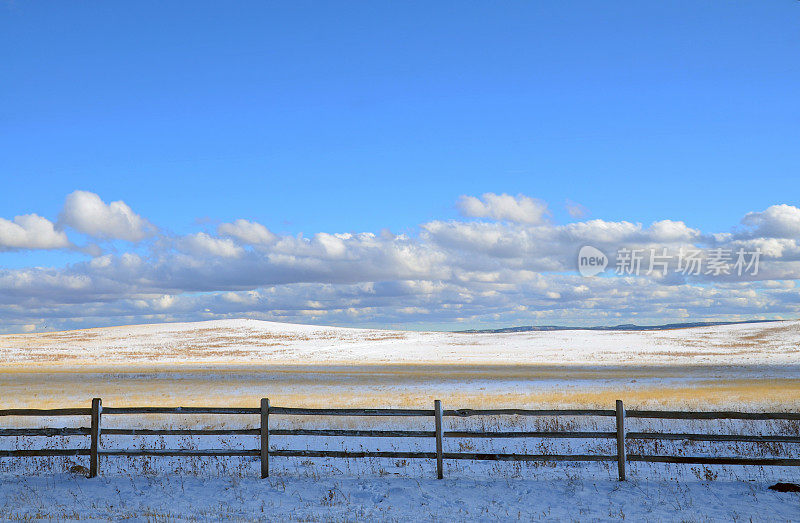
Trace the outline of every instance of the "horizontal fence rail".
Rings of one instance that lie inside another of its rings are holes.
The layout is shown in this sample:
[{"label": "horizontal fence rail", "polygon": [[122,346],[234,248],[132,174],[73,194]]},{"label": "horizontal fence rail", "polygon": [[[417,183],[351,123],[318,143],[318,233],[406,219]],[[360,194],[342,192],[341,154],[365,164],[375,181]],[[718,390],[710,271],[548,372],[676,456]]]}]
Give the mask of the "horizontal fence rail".
[{"label": "horizontal fence rail", "polygon": [[58,409],[0,409],[0,416],[73,416],[91,415],[91,409],[85,408],[60,408]]},{"label": "horizontal fence rail", "polygon": [[[0,409],[0,417],[18,416],[27,417],[88,416],[90,427],[0,428],[0,437],[31,437],[82,436],[90,438],[86,448],[0,450],[0,458],[89,456],[89,478],[99,474],[100,456],[225,457],[254,457],[260,460],[262,477],[269,477],[270,457],[370,458],[424,459],[436,461],[437,478],[443,478],[443,460],[539,462],[617,462],[619,480],[625,480],[627,462],[720,465],[800,466],[800,458],[778,457],[725,456],[721,457],[627,454],[626,441],[658,441],[800,443],[800,435],[759,435],[650,432],[626,432],[625,418],[679,420],[800,420],[800,413],[779,412],[755,413],[728,411],[711,412],[632,410],[626,411],[621,400],[617,400],[615,409],[443,409],[440,400],[435,400],[433,409],[380,408],[376,409],[271,407],[268,399],[262,399],[259,408],[228,407],[103,407],[100,398],[94,398],[91,408],[24,409]],[[519,438],[616,440],[616,453],[612,455],[592,454],[542,454],[475,452],[446,452],[444,442],[448,438],[510,439]],[[464,418],[474,416],[542,416],[559,417],[590,416],[615,418],[614,431],[502,431],[444,430],[443,418]],[[102,422],[105,416],[148,415],[153,414],[182,415],[188,414],[239,415],[259,416],[259,427],[251,429],[210,429],[104,428]],[[353,438],[433,438],[435,451],[404,451],[277,449],[270,446],[269,436],[299,436]],[[269,429],[269,417],[279,416],[390,417],[433,417],[432,430],[307,429]],[[150,436],[259,436],[257,449],[101,449],[101,435]]]},{"label": "horizontal fence rail", "polygon": [[769,413],[754,413],[730,411],[715,411],[697,412],[675,411],[632,410],[631,410],[626,415],[631,418],[646,418],[669,419],[694,420],[709,420],[728,419],[751,420],[800,420],[800,413],[777,412]]}]

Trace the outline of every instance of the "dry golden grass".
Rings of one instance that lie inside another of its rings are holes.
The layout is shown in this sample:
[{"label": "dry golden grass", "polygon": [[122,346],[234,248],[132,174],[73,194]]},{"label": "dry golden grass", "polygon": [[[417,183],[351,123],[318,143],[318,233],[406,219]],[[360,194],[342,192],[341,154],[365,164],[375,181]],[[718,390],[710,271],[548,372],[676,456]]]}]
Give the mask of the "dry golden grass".
[{"label": "dry golden grass", "polygon": [[800,376],[764,379],[726,374],[723,368],[715,368],[711,374],[706,367],[612,367],[423,365],[305,366],[188,366],[155,364],[122,367],[88,368],[50,367],[5,369],[0,375],[3,407],[57,407],[86,405],[92,397],[102,397],[105,404],[114,406],[153,405],[257,406],[261,397],[269,397],[273,404],[286,406],[429,407],[434,399],[441,399],[448,408],[474,407],[517,407],[540,408],[580,407],[612,408],[615,399],[623,399],[628,407],[679,408],[800,410]]},{"label": "dry golden grass", "polygon": [[[269,397],[274,404],[293,406],[429,407],[434,398],[441,399],[447,407],[527,407],[534,408],[589,407],[609,408],[620,398],[630,407],[768,410],[800,410],[800,372],[790,365],[639,365],[636,361],[720,361],[765,362],[764,355],[799,352],[800,324],[789,324],[717,332],[701,330],[632,334],[628,343],[648,342],[630,349],[630,361],[615,365],[570,364],[522,364],[434,363],[364,364],[358,359],[323,365],[307,365],[292,352],[309,341],[330,340],[327,344],[313,345],[307,357],[336,357],[337,349],[352,344],[370,343],[368,354],[383,341],[390,342],[374,354],[388,354],[416,344],[415,334],[318,329],[312,332],[267,332],[258,329],[201,327],[157,337],[125,327],[2,337],[0,356],[0,407],[57,407],[87,404],[92,397],[102,397],[106,405],[186,405],[257,406],[261,397]],[[496,337],[444,336],[436,342],[451,347],[452,362],[478,345],[490,362]],[[101,348],[88,355],[83,345],[90,343]],[[569,351],[569,342],[556,337],[553,343],[564,344],[563,351]],[[595,352],[601,356],[614,348],[609,344]],[[25,360],[13,360],[12,354],[25,354]],[[395,345],[391,341],[404,339],[410,343]],[[795,355],[777,361],[798,361]],[[547,361],[558,360],[558,350]],[[516,357],[527,358],[525,349]],[[165,363],[166,356],[178,361]]]},{"label": "dry golden grass", "polygon": [[686,357],[700,357],[719,356],[742,355],[752,354],[750,350],[742,350],[721,352],[717,351],[701,350],[692,351],[686,350],[676,350],[672,351],[650,351],[646,353],[643,352],[639,354],[645,354],[653,356],[663,356]]}]

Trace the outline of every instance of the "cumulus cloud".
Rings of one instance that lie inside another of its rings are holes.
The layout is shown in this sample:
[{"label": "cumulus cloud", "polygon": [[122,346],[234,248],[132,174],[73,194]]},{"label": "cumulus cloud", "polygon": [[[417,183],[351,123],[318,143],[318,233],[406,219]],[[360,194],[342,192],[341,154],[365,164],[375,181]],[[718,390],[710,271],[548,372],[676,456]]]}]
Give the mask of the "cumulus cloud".
[{"label": "cumulus cloud", "polygon": [[700,232],[687,226],[684,222],[680,221],[667,220],[664,220],[653,223],[648,230],[648,240],[654,242],[667,243],[688,242],[692,242],[696,240],[700,237]]},{"label": "cumulus cloud", "polygon": [[528,224],[536,224],[545,223],[548,212],[547,204],[542,201],[522,195],[513,196],[506,194],[484,193],[480,199],[473,196],[462,195],[457,206],[463,216],[470,217],[488,218]]},{"label": "cumulus cloud", "polygon": [[71,246],[64,231],[58,231],[51,221],[36,214],[24,214],[20,216],[15,216],[13,221],[0,218],[0,250],[37,249],[60,249]]},{"label": "cumulus cloud", "polygon": [[584,222],[571,223],[559,228],[560,233],[565,236],[584,243],[617,244],[617,245],[639,240],[643,240],[642,233],[642,225],[625,221],[617,222],[612,222],[599,219],[595,219]]},{"label": "cumulus cloud", "polygon": [[224,223],[219,225],[217,229],[217,233],[222,236],[227,236],[235,238],[244,244],[257,245],[269,245],[277,240],[277,236],[263,225],[256,222],[252,222],[244,219],[239,219],[231,223]]},{"label": "cumulus cloud", "polygon": [[14,217],[13,221],[0,218],[0,250],[37,249],[54,249],[70,247],[70,242],[64,232],[56,230],[52,222],[36,214],[29,214]]},{"label": "cumulus cloud", "polygon": [[155,229],[150,222],[138,215],[126,204],[122,201],[116,201],[106,204],[96,193],[77,190],[67,196],[60,218],[62,222],[78,231],[100,239],[118,239],[136,242],[143,240],[154,233]]},{"label": "cumulus cloud", "polygon": [[[62,328],[106,322],[171,321],[244,316],[268,320],[354,324],[454,325],[562,323],[595,324],[677,321],[684,317],[733,319],[762,314],[796,316],[800,311],[800,295],[794,281],[800,278],[800,248],[797,235],[791,237],[795,207],[778,205],[743,217],[745,230],[731,233],[701,232],[675,217],[650,224],[596,219],[556,225],[544,220],[545,204],[538,205],[539,213],[525,210],[532,198],[484,195],[476,208],[464,213],[492,220],[433,220],[406,234],[393,234],[389,231],[278,236],[256,222],[237,220],[219,225],[215,233],[199,232],[176,238],[160,235],[157,241],[133,252],[94,253],[95,258],[63,267],[0,269],[0,322],[19,331],[32,324]],[[683,247],[761,250],[764,260],[758,275],[750,278],[695,276],[691,277],[613,276],[613,253],[619,247],[635,247],[643,250],[669,248],[674,252]],[[18,245],[67,245],[67,238],[42,217],[21,217],[0,222],[0,239],[26,237],[5,232],[11,226],[32,231],[34,222],[44,230],[14,244]],[[582,278],[576,271],[576,254],[583,245],[595,245],[611,257],[609,278]]]},{"label": "cumulus cloud", "polygon": [[800,208],[785,204],[774,205],[761,212],[753,212],[749,213],[742,219],[742,223],[753,228],[747,235],[754,237],[791,238],[796,238],[800,237]]},{"label": "cumulus cloud", "polygon": [[217,257],[230,258],[238,258],[244,253],[244,249],[237,245],[231,240],[211,237],[211,236],[203,232],[187,236],[179,240],[178,244],[180,249],[188,253],[200,256],[204,256],[209,255]]}]

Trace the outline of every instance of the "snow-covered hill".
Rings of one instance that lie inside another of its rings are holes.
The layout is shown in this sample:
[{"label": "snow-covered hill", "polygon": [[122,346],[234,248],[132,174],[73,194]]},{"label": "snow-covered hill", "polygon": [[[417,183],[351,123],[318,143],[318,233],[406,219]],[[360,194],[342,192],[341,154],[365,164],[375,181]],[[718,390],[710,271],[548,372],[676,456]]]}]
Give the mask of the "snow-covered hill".
[{"label": "snow-covered hill", "polygon": [[243,319],[140,325],[33,334],[0,336],[0,364],[125,364],[152,362],[172,363],[299,364],[439,363],[504,364],[602,364],[625,365],[661,364],[770,365],[800,364],[800,322],[726,325],[661,331],[612,332],[578,330],[495,334],[389,331],[300,325]]}]

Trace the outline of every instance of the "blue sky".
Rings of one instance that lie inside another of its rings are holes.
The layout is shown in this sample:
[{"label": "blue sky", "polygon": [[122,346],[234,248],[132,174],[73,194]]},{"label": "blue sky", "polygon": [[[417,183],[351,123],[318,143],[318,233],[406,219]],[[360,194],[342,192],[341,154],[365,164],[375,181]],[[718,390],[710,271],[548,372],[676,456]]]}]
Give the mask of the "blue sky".
[{"label": "blue sky", "polygon": [[[0,254],[0,267],[12,272],[38,267],[64,272],[101,255],[136,253],[153,262],[182,237],[203,232],[216,236],[220,224],[242,219],[257,222],[279,236],[390,231],[423,240],[426,222],[456,220],[472,223],[487,216],[465,216],[457,206],[460,196],[521,195],[547,202],[551,225],[583,220],[649,224],[661,220],[677,220],[705,234],[733,232],[744,216],[779,204],[798,205],[800,113],[800,4],[789,0],[769,2],[304,2],[177,3],[5,2],[0,5],[0,176],[0,219],[36,213],[66,232],[72,247],[31,248],[7,246]],[[105,202],[121,201],[160,231],[154,236],[132,242],[104,233],[102,240],[59,219],[68,193],[90,191]],[[102,318],[78,320],[54,303],[49,311],[64,325],[102,323]],[[339,322],[403,325],[368,313],[359,320],[334,319]],[[409,325],[451,325],[453,320],[430,316],[409,320]],[[582,205],[585,214],[571,217],[564,206],[569,201]],[[160,289],[173,296],[188,296],[186,285]],[[243,291],[239,281],[229,289],[221,284],[201,292]],[[276,279],[254,279],[251,290],[266,289]],[[529,320],[500,312],[494,322]],[[765,313],[755,307],[740,314]],[[316,276],[313,284],[333,283]],[[6,316],[9,325],[22,319]]]}]

